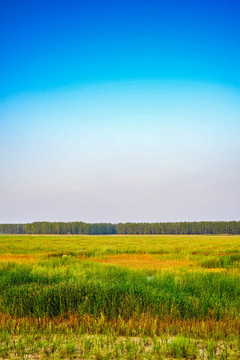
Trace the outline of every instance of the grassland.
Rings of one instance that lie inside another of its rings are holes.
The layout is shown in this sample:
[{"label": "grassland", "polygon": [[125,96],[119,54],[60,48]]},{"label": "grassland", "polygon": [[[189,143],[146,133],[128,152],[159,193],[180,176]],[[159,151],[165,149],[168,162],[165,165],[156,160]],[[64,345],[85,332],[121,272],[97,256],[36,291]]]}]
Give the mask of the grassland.
[{"label": "grassland", "polygon": [[0,326],[1,336],[0,358],[33,359],[41,358],[52,359],[181,359],[240,359],[240,236],[143,235],[74,236],[0,235]]}]

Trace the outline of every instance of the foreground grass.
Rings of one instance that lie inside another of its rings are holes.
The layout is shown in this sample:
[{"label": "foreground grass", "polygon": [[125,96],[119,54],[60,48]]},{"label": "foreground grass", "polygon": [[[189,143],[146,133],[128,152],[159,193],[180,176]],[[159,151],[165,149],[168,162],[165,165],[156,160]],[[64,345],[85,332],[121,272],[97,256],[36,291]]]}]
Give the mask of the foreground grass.
[{"label": "foreground grass", "polygon": [[11,337],[7,334],[1,334],[1,342],[0,353],[1,358],[30,359],[42,358],[45,359],[173,359],[175,358],[180,359],[184,358],[191,359],[230,359],[235,360],[239,359],[239,343],[235,341],[227,342],[216,342],[213,338],[205,342],[198,340],[189,339],[183,336],[178,336],[173,338],[161,337],[163,338],[153,337],[118,337],[111,334],[105,335],[85,335],[79,336],[69,333],[67,337],[62,335],[39,335],[15,336]]},{"label": "foreground grass", "polygon": [[0,240],[0,331],[1,340],[0,358],[32,358],[35,353],[39,358],[120,359],[160,359],[173,358],[206,359],[239,359],[240,309],[240,236],[83,236],[11,236],[1,235]]}]

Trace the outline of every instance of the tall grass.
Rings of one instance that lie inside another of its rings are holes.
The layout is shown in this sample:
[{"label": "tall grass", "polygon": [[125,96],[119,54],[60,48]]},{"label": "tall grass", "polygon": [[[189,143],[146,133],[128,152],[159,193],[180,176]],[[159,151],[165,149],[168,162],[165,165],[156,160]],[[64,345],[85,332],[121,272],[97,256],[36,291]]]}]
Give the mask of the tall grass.
[{"label": "tall grass", "polygon": [[201,264],[203,266],[201,267],[210,268],[225,268],[229,269],[234,268],[240,268],[240,254],[234,254],[236,255],[221,256],[217,257],[213,257],[209,259],[204,259]]},{"label": "tall grass", "polygon": [[57,316],[66,313],[76,312],[82,315],[89,314],[97,316],[102,313],[109,318],[120,316],[127,318],[136,313],[143,313],[150,312],[153,316],[189,319],[193,318],[204,319],[210,316],[217,320],[226,316],[233,317],[239,316],[240,281],[238,275],[225,273],[188,272],[179,274],[164,272],[158,272],[151,276],[147,270],[136,271],[86,262],[82,263],[69,259],[57,260],[43,263],[34,267],[20,265],[2,266],[0,273],[0,310],[13,315],[33,315],[37,317],[44,316]]}]

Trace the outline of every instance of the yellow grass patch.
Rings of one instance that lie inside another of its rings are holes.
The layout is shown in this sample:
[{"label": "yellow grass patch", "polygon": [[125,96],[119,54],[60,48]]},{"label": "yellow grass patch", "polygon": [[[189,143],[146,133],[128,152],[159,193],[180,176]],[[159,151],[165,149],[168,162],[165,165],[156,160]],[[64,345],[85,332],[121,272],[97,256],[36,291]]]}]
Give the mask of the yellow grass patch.
[{"label": "yellow grass patch", "polygon": [[218,273],[224,272],[227,270],[224,268],[205,268],[204,270],[207,272],[211,272]]},{"label": "yellow grass patch", "polygon": [[120,254],[116,255],[112,255],[102,258],[97,258],[93,259],[93,261],[102,263],[131,268],[163,269],[170,269],[178,267],[184,267],[193,266],[195,263],[187,259],[183,259],[179,260],[180,259],[166,260],[167,259],[161,260],[159,259],[159,255],[147,254]]},{"label": "yellow grass patch", "polygon": [[34,263],[38,260],[38,256],[37,255],[29,254],[0,254],[0,262],[14,262],[19,264],[28,263]]}]

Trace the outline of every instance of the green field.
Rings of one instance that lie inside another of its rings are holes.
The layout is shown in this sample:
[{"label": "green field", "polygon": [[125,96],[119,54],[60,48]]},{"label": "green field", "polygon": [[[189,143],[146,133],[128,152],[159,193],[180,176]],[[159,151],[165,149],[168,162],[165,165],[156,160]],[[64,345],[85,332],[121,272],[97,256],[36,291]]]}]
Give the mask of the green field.
[{"label": "green field", "polygon": [[240,359],[240,236],[190,235],[111,235],[105,236],[71,235],[0,235],[0,319],[1,339],[0,358],[33,359],[39,358],[54,359],[182,359]]}]

